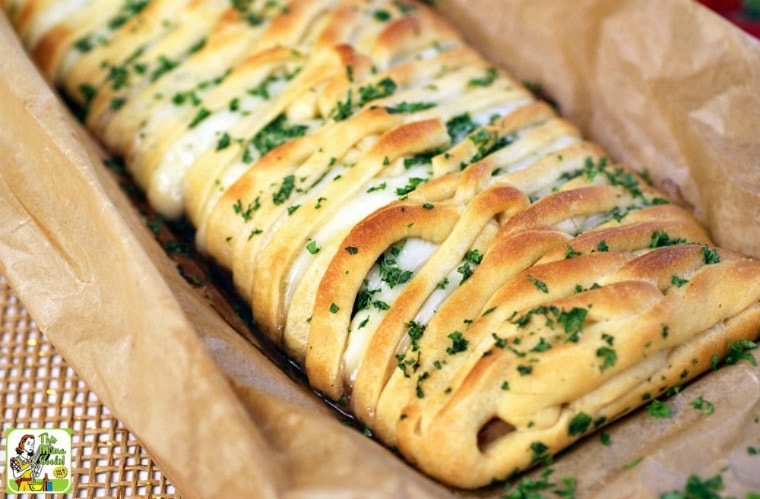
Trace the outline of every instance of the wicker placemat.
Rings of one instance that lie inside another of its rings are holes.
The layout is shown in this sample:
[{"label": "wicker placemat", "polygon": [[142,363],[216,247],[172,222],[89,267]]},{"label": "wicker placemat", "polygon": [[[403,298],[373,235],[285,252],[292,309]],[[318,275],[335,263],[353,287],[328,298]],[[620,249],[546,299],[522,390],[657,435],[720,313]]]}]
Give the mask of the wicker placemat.
[{"label": "wicker placemat", "polygon": [[[152,460],[140,443],[100,402],[37,328],[33,320],[13,292],[5,278],[0,275],[0,417],[2,421],[0,432],[0,464],[4,465],[6,449],[5,432],[6,428],[70,428],[72,432],[72,467],[73,497],[156,498],[179,498],[172,485]],[[4,466],[0,466],[0,496],[4,495],[5,485]]]}]

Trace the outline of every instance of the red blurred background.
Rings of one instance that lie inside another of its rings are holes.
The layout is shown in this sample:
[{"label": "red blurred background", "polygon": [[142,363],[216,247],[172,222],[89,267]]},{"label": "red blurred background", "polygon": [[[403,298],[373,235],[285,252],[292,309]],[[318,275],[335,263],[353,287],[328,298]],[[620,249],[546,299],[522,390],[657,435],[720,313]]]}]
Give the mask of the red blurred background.
[{"label": "red blurred background", "polygon": [[760,38],[760,0],[700,0],[698,1],[726,18],[737,26],[755,37]]}]

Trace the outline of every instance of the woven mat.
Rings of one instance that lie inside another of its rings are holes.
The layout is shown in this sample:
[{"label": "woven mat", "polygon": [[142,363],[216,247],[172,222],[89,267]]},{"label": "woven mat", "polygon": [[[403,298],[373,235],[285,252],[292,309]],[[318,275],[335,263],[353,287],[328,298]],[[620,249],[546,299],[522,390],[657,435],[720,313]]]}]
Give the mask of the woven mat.
[{"label": "woven mat", "polygon": [[[99,401],[37,328],[33,320],[14,294],[5,278],[0,275],[0,417],[2,421],[0,432],[0,477],[5,484],[4,467],[6,452],[5,431],[7,427],[23,428],[72,428],[72,459],[73,497],[156,498],[179,498],[172,485],[152,460],[140,443]],[[0,497],[4,494],[4,486],[0,486]]]}]

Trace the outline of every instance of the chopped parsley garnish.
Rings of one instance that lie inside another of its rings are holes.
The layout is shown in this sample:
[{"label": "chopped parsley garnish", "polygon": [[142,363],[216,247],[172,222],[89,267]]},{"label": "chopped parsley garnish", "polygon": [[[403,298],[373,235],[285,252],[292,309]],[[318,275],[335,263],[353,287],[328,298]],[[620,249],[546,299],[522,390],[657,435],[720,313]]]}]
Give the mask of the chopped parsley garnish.
[{"label": "chopped parsley garnish", "polygon": [[135,16],[147,6],[150,0],[126,0],[124,4],[116,15],[108,21],[107,25],[112,31],[117,29]]},{"label": "chopped parsley garnish", "polygon": [[334,314],[338,312],[341,309],[335,303],[331,303],[330,307],[329,308],[330,313]]},{"label": "chopped parsley garnish", "polygon": [[528,375],[532,373],[533,369],[533,367],[529,365],[518,365],[517,368],[518,373],[522,376]]},{"label": "chopped parsley garnish", "polygon": [[468,83],[472,86],[477,86],[486,87],[491,85],[495,80],[497,76],[497,72],[496,68],[487,68],[485,77],[471,79]]},{"label": "chopped parsley garnish", "polygon": [[295,187],[295,175],[289,175],[284,177],[282,182],[277,192],[273,193],[273,202],[276,206],[282,204],[289,199]]},{"label": "chopped parsley garnish", "polygon": [[452,145],[458,143],[465,139],[470,133],[477,129],[479,125],[474,121],[473,121],[468,113],[464,113],[456,116],[447,121],[446,125],[448,133],[451,138]]},{"label": "chopped parsley garnish", "polygon": [[391,19],[391,14],[386,10],[382,9],[378,9],[373,12],[373,18],[379,22],[385,22]]},{"label": "chopped parsley garnish", "polygon": [[390,306],[390,305],[385,302],[378,300],[372,302],[372,306],[377,309],[382,311],[389,310]]},{"label": "chopped parsley garnish", "polygon": [[203,107],[201,107],[197,112],[195,116],[189,124],[188,127],[193,128],[211,115],[211,111]]},{"label": "chopped parsley garnish", "polygon": [[589,415],[582,412],[578,412],[572,419],[569,424],[568,433],[571,436],[581,435],[587,431],[592,423],[592,419]]},{"label": "chopped parsley garnish", "polygon": [[671,411],[669,406],[665,403],[655,399],[647,406],[647,411],[650,416],[658,418],[667,418],[671,416]]},{"label": "chopped parsley garnish", "polygon": [[377,84],[363,86],[358,89],[360,99],[357,105],[358,107],[362,107],[369,102],[379,99],[387,97],[393,94],[397,88],[396,83],[390,78],[386,77],[378,82]]},{"label": "chopped parsley garnish", "polygon": [[606,347],[600,347],[596,352],[596,357],[602,357],[603,361],[599,368],[602,372],[607,369],[613,366],[616,362],[617,358],[616,351],[612,348],[604,346]]},{"label": "chopped parsley garnish", "polygon": [[499,337],[496,333],[492,333],[492,337],[493,337],[495,341],[495,345],[499,348],[505,348],[507,344],[507,340],[505,338]]},{"label": "chopped parsley garnish", "polygon": [[713,264],[720,263],[720,257],[715,249],[711,249],[706,246],[701,246],[701,250],[704,257],[705,264]]},{"label": "chopped parsley garnish", "polygon": [[565,332],[571,337],[567,338],[571,341],[577,341],[577,336],[580,332],[588,312],[588,310],[583,308],[575,307],[569,311],[562,310],[556,319],[563,327]]},{"label": "chopped parsley garnish", "polygon": [[474,272],[474,270],[469,262],[463,262],[457,269],[458,273],[462,274],[462,278],[459,284],[462,284],[472,276]]},{"label": "chopped parsley garnish", "polygon": [[231,141],[230,135],[226,132],[224,132],[217,142],[217,146],[216,149],[217,151],[222,150],[226,148],[230,145]]},{"label": "chopped parsley garnish", "polygon": [[729,353],[724,360],[724,364],[736,364],[742,360],[746,360],[753,366],[757,366],[757,362],[753,355],[749,351],[759,348],[755,342],[749,340],[741,339],[734,343],[731,339],[728,343],[729,349]]},{"label": "chopped parsley garnish", "polygon": [[609,446],[611,442],[610,436],[608,432],[602,431],[599,435],[601,444],[605,446]]},{"label": "chopped parsley garnish", "polygon": [[432,156],[430,155],[421,154],[407,158],[406,157],[403,161],[404,168],[407,169],[420,165],[430,165],[432,161]]},{"label": "chopped parsley garnish", "polygon": [[676,275],[672,275],[671,280],[671,284],[679,288],[689,282],[687,279],[680,278]]},{"label": "chopped parsley garnish", "polygon": [[571,245],[567,245],[567,248],[565,254],[565,259],[570,259],[576,256],[582,255],[581,254],[581,252],[575,251]]},{"label": "chopped parsley garnish", "polygon": [[263,129],[252,139],[252,143],[262,156],[271,150],[295,138],[304,136],[308,129],[307,125],[290,124],[287,120],[283,113],[276,118]]},{"label": "chopped parsley garnish", "polygon": [[656,231],[652,233],[651,239],[650,248],[656,248],[669,246],[681,244],[686,244],[686,240],[681,238],[671,238],[667,233],[660,231]]},{"label": "chopped parsley garnish", "polygon": [[387,182],[382,182],[382,183],[372,187],[368,188],[366,192],[368,193],[372,193],[372,192],[385,190],[387,186]]},{"label": "chopped parsley garnish", "polygon": [[426,371],[417,377],[416,388],[416,396],[419,398],[424,398],[424,392],[422,389],[421,385],[423,381],[429,377],[429,373]]},{"label": "chopped parsley garnish", "polygon": [[703,479],[697,475],[690,475],[683,491],[676,490],[665,492],[660,495],[660,499],[720,499],[718,492],[722,491],[724,487],[722,477],[718,475],[708,479]]},{"label": "chopped parsley garnish", "polygon": [[92,85],[85,83],[79,85],[79,91],[83,98],[85,103],[89,104],[93,101],[97,93],[97,89]]},{"label": "chopped parsley garnish", "polygon": [[436,104],[432,102],[408,102],[404,101],[399,103],[395,106],[391,107],[386,107],[386,109],[390,114],[407,113],[414,113],[423,111],[432,108],[436,106]]},{"label": "chopped parsley garnish", "polygon": [[706,400],[701,396],[700,396],[689,402],[693,408],[706,414],[712,414],[715,409],[714,405],[710,401]]},{"label": "chopped parsley garnish", "polygon": [[405,328],[411,340],[411,350],[416,351],[419,349],[418,340],[421,339],[424,334],[426,327],[426,325],[415,321],[411,321],[405,324]]},{"label": "chopped parsley garnish", "polygon": [[408,182],[406,186],[397,188],[395,193],[399,196],[405,196],[414,191],[420,185],[426,182],[427,180],[423,178],[412,177],[408,179]]},{"label": "chopped parsley garnish", "polygon": [[531,462],[534,463],[538,462],[544,455],[548,451],[549,447],[542,442],[539,441],[531,443],[530,448],[532,452],[532,457]]},{"label": "chopped parsley garnish", "polygon": [[321,250],[318,246],[316,241],[312,240],[307,244],[306,248],[307,250],[310,254],[315,254],[319,252]]},{"label": "chopped parsley garnish", "polygon": [[382,254],[378,259],[379,272],[381,280],[385,282],[391,288],[409,281],[413,276],[413,272],[399,267],[396,259],[391,256],[387,256],[386,254]]},{"label": "chopped parsley garnish", "polygon": [[206,44],[207,41],[205,37],[203,38],[202,38],[188,49],[188,54],[192,54],[197,52],[201,50]]},{"label": "chopped parsley garnish", "polygon": [[538,279],[531,276],[532,275],[526,275],[527,279],[533,283],[536,288],[540,291],[544,293],[549,293],[549,292],[548,288],[544,282]]},{"label": "chopped parsley garnish", "polygon": [[551,348],[551,344],[546,341],[543,337],[541,337],[536,345],[530,351],[539,353],[547,350]]},{"label": "chopped parsley garnish", "polygon": [[162,76],[175,68],[179,65],[179,62],[170,59],[164,55],[160,55],[157,62],[158,66],[150,75],[150,81],[152,82],[158,80]]},{"label": "chopped parsley garnish", "polygon": [[253,202],[249,203],[244,209],[243,207],[242,202],[239,198],[233,206],[233,210],[236,214],[241,216],[245,222],[250,221],[254,212],[259,209],[260,205],[257,197]]},{"label": "chopped parsley garnish", "polygon": [[473,249],[466,252],[463,260],[476,264],[480,264],[483,258],[483,254],[477,249]]},{"label": "chopped parsley garnish", "polygon": [[126,102],[126,98],[122,97],[116,97],[112,98],[109,105],[110,109],[115,110],[117,110],[121,108]]},{"label": "chopped parsley garnish", "polygon": [[575,496],[576,481],[570,477],[563,477],[561,486],[551,482],[547,479],[555,470],[548,468],[542,472],[538,480],[534,480],[527,476],[522,477],[513,487],[510,483],[506,483],[501,499],[539,499],[543,497],[542,491],[550,491],[560,497],[571,498]]},{"label": "chopped parsley garnish", "polygon": [[451,355],[461,352],[466,351],[468,346],[468,342],[463,336],[461,332],[456,331],[448,335],[448,338],[452,340],[452,347],[447,347],[446,352]]},{"label": "chopped parsley garnish", "polygon": [[518,317],[514,318],[511,322],[521,328],[526,326],[534,315],[542,315],[546,317],[546,327],[554,327],[556,322],[561,325],[568,336],[565,341],[577,342],[585,320],[588,310],[580,307],[575,307],[569,311],[553,306],[539,306]]},{"label": "chopped parsley garnish", "polygon": [[352,91],[349,90],[347,93],[345,102],[341,101],[336,102],[336,108],[332,111],[331,116],[336,122],[343,121],[347,119],[353,114],[352,95]]}]

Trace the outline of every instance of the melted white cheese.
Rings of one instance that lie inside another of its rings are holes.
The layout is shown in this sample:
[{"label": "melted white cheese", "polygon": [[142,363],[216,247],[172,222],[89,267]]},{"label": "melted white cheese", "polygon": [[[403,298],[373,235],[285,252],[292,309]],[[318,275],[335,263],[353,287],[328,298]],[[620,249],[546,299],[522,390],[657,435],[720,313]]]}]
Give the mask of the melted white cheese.
[{"label": "melted white cheese", "polygon": [[[351,332],[348,338],[348,344],[341,360],[346,386],[352,387],[371,338],[386,312],[371,306],[368,310],[362,310],[353,317],[350,327]],[[408,239],[399,255],[395,257],[399,267],[405,270],[411,271],[416,275],[438,248],[438,244],[418,239]],[[378,266],[374,265],[367,276],[367,289],[380,289],[372,297],[372,301],[380,301],[392,306],[399,295],[405,288],[407,284],[399,284],[392,288],[381,279]],[[369,319],[362,327],[362,323]]]}]

